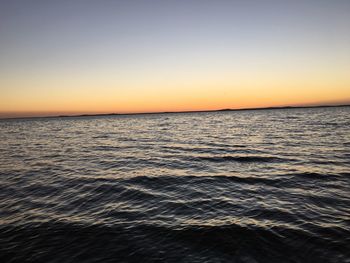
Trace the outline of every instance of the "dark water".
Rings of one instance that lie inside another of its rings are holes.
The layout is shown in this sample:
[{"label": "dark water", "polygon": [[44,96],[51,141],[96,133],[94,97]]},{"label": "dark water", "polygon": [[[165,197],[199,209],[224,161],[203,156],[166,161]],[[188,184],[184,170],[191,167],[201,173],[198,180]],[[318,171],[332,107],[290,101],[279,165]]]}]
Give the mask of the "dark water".
[{"label": "dark water", "polygon": [[64,118],[0,121],[0,166],[0,262],[250,262],[350,262],[350,108],[332,108],[276,110],[102,117]]}]

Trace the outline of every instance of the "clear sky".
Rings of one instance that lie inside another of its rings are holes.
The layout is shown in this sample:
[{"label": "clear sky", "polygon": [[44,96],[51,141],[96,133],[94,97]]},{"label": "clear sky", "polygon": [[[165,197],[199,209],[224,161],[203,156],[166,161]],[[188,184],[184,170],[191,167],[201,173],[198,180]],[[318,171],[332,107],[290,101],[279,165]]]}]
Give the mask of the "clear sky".
[{"label": "clear sky", "polygon": [[274,1],[250,0],[235,1],[223,0],[101,0],[97,1],[0,0],[0,116],[42,115],[69,113],[137,112],[194,110],[294,105],[350,103],[350,0],[278,0]]}]

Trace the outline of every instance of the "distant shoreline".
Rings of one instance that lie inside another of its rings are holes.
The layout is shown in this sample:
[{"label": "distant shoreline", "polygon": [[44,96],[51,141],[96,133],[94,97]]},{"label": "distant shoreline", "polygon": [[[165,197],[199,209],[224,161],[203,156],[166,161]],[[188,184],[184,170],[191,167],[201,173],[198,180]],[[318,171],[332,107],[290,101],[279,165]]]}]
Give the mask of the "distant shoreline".
[{"label": "distant shoreline", "polygon": [[0,120],[7,120],[26,119],[49,118],[67,118],[88,117],[119,116],[140,115],[144,115],[167,114],[173,114],[192,113],[221,112],[240,111],[273,110],[294,109],[317,108],[322,108],[345,107],[350,107],[350,104],[346,104],[342,105],[329,105],[307,106],[292,106],[270,107],[244,108],[234,109],[226,108],[228,109],[208,110],[183,111],[176,111],[154,112],[150,112],[128,113],[112,113],[90,114],[64,115],[44,116],[38,116],[16,117],[6,117],[4,118],[0,117]]}]

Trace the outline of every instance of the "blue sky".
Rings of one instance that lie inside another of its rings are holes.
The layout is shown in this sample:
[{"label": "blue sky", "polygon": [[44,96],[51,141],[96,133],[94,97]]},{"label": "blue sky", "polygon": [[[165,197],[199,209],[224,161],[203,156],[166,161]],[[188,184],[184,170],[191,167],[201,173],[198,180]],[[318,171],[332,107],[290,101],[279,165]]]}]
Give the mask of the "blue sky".
[{"label": "blue sky", "polygon": [[[312,91],[330,89],[333,80],[337,95],[330,100],[348,100],[350,96],[345,90],[350,82],[346,75],[350,70],[350,1],[313,1],[210,1],[206,0],[190,1],[151,0],[145,1],[15,1],[0,1],[0,87],[6,101],[0,111],[35,111],[88,110],[90,100],[86,101],[85,107],[75,108],[70,106],[74,101],[67,101],[67,91],[72,92],[71,96],[92,96],[102,90],[112,95],[121,94],[125,100],[138,94],[162,93],[164,97],[179,92],[186,98],[192,97],[189,92],[197,93],[204,82],[221,85],[228,94],[244,91],[238,87],[241,83],[247,83],[248,78],[254,78],[258,83],[261,76],[282,76],[285,82],[299,78],[306,81],[296,84],[306,89],[308,75],[314,79],[318,74],[322,78],[314,81]],[[42,106],[52,92],[57,99],[55,108]],[[259,88],[263,92],[269,89],[267,82]],[[326,90],[320,101],[324,101],[331,90]],[[179,88],[172,87],[171,83],[179,83]],[[39,95],[33,100],[30,95],[34,93]],[[313,95],[300,93],[301,98]],[[221,105],[219,99],[212,106]],[[237,101],[232,101],[232,106],[238,105]],[[321,82],[330,84],[324,88]],[[103,98],[99,97],[99,102],[103,105]],[[225,100],[221,106],[229,106]],[[64,108],[60,109],[60,98]],[[92,87],[85,83],[95,83]],[[143,110],[153,110],[148,106]],[[112,107],[100,110],[112,110]],[[116,97],[115,104],[120,103]],[[113,101],[107,100],[112,105]]]}]

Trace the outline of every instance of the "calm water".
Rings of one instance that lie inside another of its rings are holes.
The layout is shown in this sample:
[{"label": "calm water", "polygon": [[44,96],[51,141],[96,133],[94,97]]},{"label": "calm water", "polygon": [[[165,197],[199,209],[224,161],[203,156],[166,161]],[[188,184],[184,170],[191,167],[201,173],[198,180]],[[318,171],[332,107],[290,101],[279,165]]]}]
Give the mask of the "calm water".
[{"label": "calm water", "polygon": [[41,119],[0,121],[0,262],[242,262],[350,262],[350,107],[333,108],[274,110],[204,113]]}]

